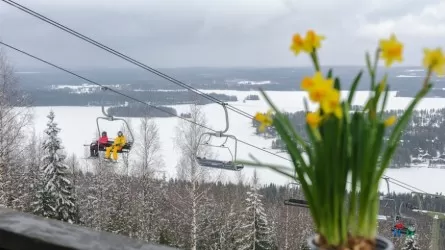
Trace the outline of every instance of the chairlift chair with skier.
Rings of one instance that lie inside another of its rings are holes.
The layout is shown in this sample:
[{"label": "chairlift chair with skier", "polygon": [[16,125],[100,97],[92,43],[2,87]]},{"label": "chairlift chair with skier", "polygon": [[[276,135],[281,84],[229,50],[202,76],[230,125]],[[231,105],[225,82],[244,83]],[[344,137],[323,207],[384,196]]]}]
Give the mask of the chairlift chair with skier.
[{"label": "chairlift chair with skier", "polygon": [[[398,236],[405,235],[411,237],[416,233],[417,227],[417,222],[415,218],[411,217],[408,216],[402,213],[402,207],[406,207],[405,202],[401,202],[399,209],[398,215],[396,216],[396,220],[397,222],[393,227],[391,230],[392,231],[394,236]],[[404,225],[403,221],[408,221]]]},{"label": "chairlift chair with skier", "polygon": [[[112,122],[118,121],[122,122],[125,127],[126,132],[128,132],[128,137],[127,135],[126,143],[117,150],[118,155],[119,154],[127,154],[131,151],[134,141],[134,137],[131,129],[129,125],[125,119],[113,117],[113,116],[108,114],[105,110],[105,109],[104,105],[102,100],[101,106],[102,105],[101,109],[104,116],[102,117],[98,117],[96,118],[96,122],[97,130],[99,134],[99,136],[101,135],[101,131],[106,131],[101,128],[99,121],[104,120]],[[107,143],[104,143],[98,139],[96,143],[97,145],[97,151],[100,152],[105,152],[107,147],[109,147],[113,145],[114,141],[109,139]],[[98,154],[94,154],[89,157],[92,158],[100,158]],[[102,87],[101,89],[105,91],[109,88],[106,87]],[[91,146],[91,144],[89,145],[83,145],[86,146]]]}]

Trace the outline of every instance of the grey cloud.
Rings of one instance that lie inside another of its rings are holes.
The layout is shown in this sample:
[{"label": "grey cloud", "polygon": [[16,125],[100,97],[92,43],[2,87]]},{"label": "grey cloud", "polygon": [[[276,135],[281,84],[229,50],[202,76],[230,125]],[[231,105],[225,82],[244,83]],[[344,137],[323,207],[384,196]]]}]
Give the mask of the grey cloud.
[{"label": "grey cloud", "polygon": [[416,0],[397,0],[387,1],[380,0],[382,1],[376,1],[382,4],[377,4],[370,8],[365,15],[367,20],[371,22],[376,22],[380,21],[399,17],[407,15],[413,15],[420,14],[425,7],[432,4],[436,4],[439,2],[436,0],[424,0],[420,1]]},{"label": "grey cloud", "polygon": [[[74,1],[28,0],[19,2],[63,24],[150,65],[157,67],[198,66],[288,66],[309,64],[309,60],[296,59],[288,50],[292,34],[312,28],[328,36],[322,54],[326,64],[351,64],[362,63],[363,49],[373,45],[373,41],[357,38],[354,34],[359,27],[356,15],[368,18],[371,14],[385,18],[396,17],[400,14],[394,6],[387,11],[381,6],[364,3],[354,0],[341,0],[337,1],[323,0],[316,1],[276,0],[232,0],[210,1],[201,0],[183,1],[179,0],[157,1],[129,0],[125,1],[89,0]],[[47,24],[0,2],[0,39],[67,67],[94,67],[98,66],[111,67],[129,66],[131,65]],[[20,57],[19,65],[40,65],[35,62]],[[399,4],[399,9],[405,8],[405,4]],[[12,57],[18,58],[11,52]]]}]

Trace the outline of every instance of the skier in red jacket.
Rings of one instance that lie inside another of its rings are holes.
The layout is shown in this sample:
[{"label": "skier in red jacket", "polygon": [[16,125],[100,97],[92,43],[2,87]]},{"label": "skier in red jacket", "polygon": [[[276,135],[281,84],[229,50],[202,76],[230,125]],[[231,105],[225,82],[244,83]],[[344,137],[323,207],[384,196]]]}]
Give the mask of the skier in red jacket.
[{"label": "skier in red jacket", "polygon": [[96,141],[90,144],[90,157],[98,157],[98,152],[99,148],[104,149],[108,144],[108,140],[107,133],[108,132],[104,131],[102,132],[102,136]]},{"label": "skier in red jacket", "polygon": [[400,237],[401,236],[401,232],[405,227],[403,223],[404,222],[398,221],[394,227],[394,229],[392,230],[394,230],[393,234],[396,238],[396,236]]}]

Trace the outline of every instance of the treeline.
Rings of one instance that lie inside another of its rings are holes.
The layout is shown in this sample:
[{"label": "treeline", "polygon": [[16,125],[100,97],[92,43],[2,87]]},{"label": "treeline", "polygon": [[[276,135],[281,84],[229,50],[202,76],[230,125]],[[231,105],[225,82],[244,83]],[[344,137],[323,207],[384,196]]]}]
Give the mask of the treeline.
[{"label": "treeline", "polygon": [[[445,167],[445,109],[433,109],[429,110],[420,110],[414,111],[411,119],[403,132],[399,146],[394,156],[391,167],[408,167],[414,164],[423,164],[432,167]],[[306,133],[305,122],[305,111],[301,111],[293,113],[284,113],[287,115],[294,126],[294,128],[305,140],[309,140]],[[256,129],[256,135],[277,138],[271,142],[272,149],[280,149],[284,150],[285,146],[274,129],[270,128],[262,133],[259,130],[259,123],[252,119],[252,124]],[[405,110],[393,110],[384,112],[384,118],[393,115],[400,117]],[[387,132],[387,136],[393,128],[391,126]],[[352,108],[358,108],[357,106]]]},{"label": "treeline", "polygon": [[173,117],[178,115],[176,109],[170,107],[158,106],[155,108],[139,103],[131,103],[125,106],[117,106],[108,108],[107,111],[109,115],[120,117],[152,117],[150,118],[157,117]]},{"label": "treeline", "polygon": [[[445,96],[445,91],[443,87],[439,87],[441,88],[433,88],[426,96],[426,97],[431,98],[444,98]],[[409,89],[399,89],[401,90],[397,90],[396,98],[397,97],[413,97],[413,91]]]},{"label": "treeline", "polygon": [[[73,93],[72,90],[63,89],[45,90],[38,89],[25,91],[25,94],[30,98],[32,106],[101,106],[103,103],[109,106],[112,105],[121,105],[129,101],[128,98],[112,93],[107,93],[100,91],[95,91],[84,93]],[[118,90],[126,95],[131,96],[145,102],[155,105],[197,104],[202,105],[212,103],[212,101],[207,98],[191,92],[183,91],[134,91],[133,90]],[[209,95],[222,101],[229,102],[237,101],[237,97],[223,94],[211,93]]]},{"label": "treeline", "polygon": [[244,99],[247,100],[260,100],[259,96],[257,95],[249,95]]}]

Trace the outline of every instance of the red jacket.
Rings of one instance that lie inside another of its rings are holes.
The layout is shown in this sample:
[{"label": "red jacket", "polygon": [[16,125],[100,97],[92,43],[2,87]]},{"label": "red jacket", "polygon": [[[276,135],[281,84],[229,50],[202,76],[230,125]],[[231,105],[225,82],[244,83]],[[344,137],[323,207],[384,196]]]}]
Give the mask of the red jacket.
[{"label": "red jacket", "polygon": [[396,229],[403,229],[404,227],[403,223],[397,223],[395,226]]},{"label": "red jacket", "polygon": [[103,136],[99,138],[98,143],[100,144],[104,144],[108,143],[108,137],[107,136]]}]

